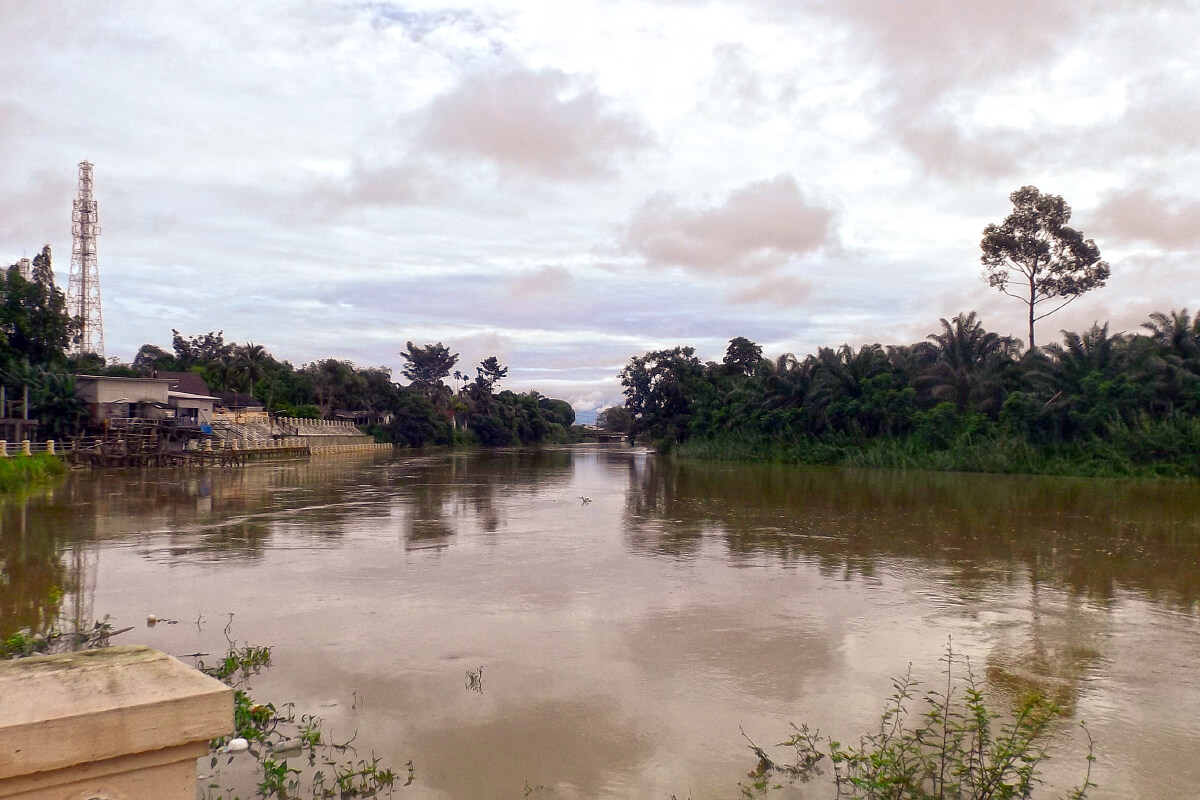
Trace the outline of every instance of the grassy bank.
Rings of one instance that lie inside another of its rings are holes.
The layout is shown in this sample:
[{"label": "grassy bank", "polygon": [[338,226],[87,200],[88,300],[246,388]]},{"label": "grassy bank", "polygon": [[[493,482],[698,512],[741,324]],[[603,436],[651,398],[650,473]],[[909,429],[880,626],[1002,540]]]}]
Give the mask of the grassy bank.
[{"label": "grassy bank", "polygon": [[11,491],[61,475],[65,472],[65,466],[57,457],[43,453],[29,456],[13,456],[0,459],[0,492]]},{"label": "grassy bank", "polygon": [[1062,475],[1093,477],[1200,477],[1200,420],[1176,417],[1147,421],[1137,427],[1114,426],[1101,435],[1069,442],[1037,443],[1020,434],[1009,433],[996,425],[984,425],[937,440],[919,433],[868,438],[847,436],[778,438],[732,431],[685,441],[671,450],[677,457],[709,460],[847,466],[851,467]]}]

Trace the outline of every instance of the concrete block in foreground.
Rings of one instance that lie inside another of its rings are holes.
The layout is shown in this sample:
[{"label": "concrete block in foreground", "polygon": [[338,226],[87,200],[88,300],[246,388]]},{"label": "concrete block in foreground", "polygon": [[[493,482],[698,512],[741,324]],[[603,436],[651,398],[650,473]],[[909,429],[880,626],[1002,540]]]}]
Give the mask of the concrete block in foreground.
[{"label": "concrete block in foreground", "polygon": [[0,799],[35,800],[194,800],[196,793],[196,760],[207,752],[209,740],[230,734],[232,727],[232,691],[223,684],[161,652],[143,646],[127,646],[0,662]]}]

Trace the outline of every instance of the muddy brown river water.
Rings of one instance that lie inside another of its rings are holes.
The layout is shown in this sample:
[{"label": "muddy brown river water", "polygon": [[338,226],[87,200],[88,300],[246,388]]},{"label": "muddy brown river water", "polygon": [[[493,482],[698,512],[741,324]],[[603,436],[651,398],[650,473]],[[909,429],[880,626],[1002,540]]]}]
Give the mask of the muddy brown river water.
[{"label": "muddy brown river water", "polygon": [[[762,745],[782,741],[793,721],[851,740],[875,725],[893,677],[906,671],[934,682],[948,641],[969,657],[991,698],[1003,704],[1035,688],[1057,698],[1067,711],[1046,774],[1049,798],[1080,781],[1085,747],[1075,723],[1085,720],[1095,740],[1094,799],[1200,797],[1200,484],[673,463],[624,447],[583,446],[536,452],[441,453],[429,455],[352,454],[202,473],[71,474],[62,484],[25,499],[0,499],[0,636],[53,615],[111,617],[116,627],[135,626],[116,643],[145,643],[176,654],[220,650],[230,613],[237,639],[274,646],[274,665],[254,683],[255,696],[321,714],[335,737],[357,731],[356,745],[399,766],[412,759],[417,780],[394,796],[417,798],[729,798],[754,764],[740,730]],[[828,785],[782,789],[780,797],[833,797]],[[150,612],[167,621],[147,627]]]}]

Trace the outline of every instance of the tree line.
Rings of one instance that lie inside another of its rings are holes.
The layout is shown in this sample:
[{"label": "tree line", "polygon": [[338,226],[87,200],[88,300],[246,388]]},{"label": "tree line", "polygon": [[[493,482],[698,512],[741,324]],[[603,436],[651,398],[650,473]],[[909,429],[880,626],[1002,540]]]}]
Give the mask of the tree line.
[{"label": "tree line", "polygon": [[48,246],[33,261],[28,278],[16,264],[0,271],[0,382],[5,387],[8,403],[0,416],[16,415],[28,388],[30,418],[39,419],[42,436],[62,438],[77,434],[86,428],[86,409],[75,394],[75,374],[148,377],[167,372],[198,373],[213,392],[237,392],[257,399],[268,411],[283,416],[328,420],[347,413],[363,422],[377,440],[412,446],[472,443],[495,446],[569,440],[575,413],[568,402],[545,397],[534,391],[518,393],[498,388],[509,370],[493,355],[478,364],[473,378],[454,370],[455,389],[445,385],[460,357],[440,343],[417,346],[410,341],[400,353],[407,385],[398,384],[387,367],[360,367],[349,361],[327,358],[296,367],[257,344],[227,342],[221,330],[191,336],[174,329],[171,350],[145,343],[130,363],[108,363],[96,354],[67,355],[79,332],[79,322],[68,315],[65,295],[55,284]]},{"label": "tree line", "polygon": [[[912,453],[960,452],[940,465],[1038,471],[1021,446],[1043,453],[1065,446],[1120,444],[1118,455],[1130,463],[1162,462],[1156,441],[1178,461],[1200,451],[1195,425],[1200,395],[1200,327],[1185,311],[1154,314],[1143,335],[1112,334],[1101,325],[1041,349],[1034,346],[1035,323],[1104,283],[1111,273],[1094,241],[1068,225],[1072,212],[1063,199],[1028,185],[1009,195],[1014,209],[1002,223],[985,227],[980,256],[988,285],[1028,306],[1029,344],[984,330],[974,311],[947,321],[925,341],[908,345],[825,348],[801,360],[790,354],[767,361],[758,345],[741,336],[732,340],[722,363],[701,363],[690,346],[656,351],[632,359],[620,375],[627,403],[604,412],[602,424],[663,445],[746,451],[755,457],[781,457],[839,463],[864,451],[864,442],[901,442],[883,461],[906,466]],[[48,247],[35,261],[29,280],[10,267],[0,283],[0,370],[6,387],[31,387],[31,409],[56,436],[77,428],[84,412],[74,396],[71,373],[146,375],[164,370],[200,373],[212,389],[240,391],[260,399],[273,412],[289,416],[329,418],[341,411],[364,412],[379,439],[415,445],[466,440],[495,445],[564,440],[575,413],[565,401],[497,389],[508,371],[493,355],[465,373],[456,369],[460,355],[440,343],[418,346],[409,340],[401,354],[407,386],[393,382],[390,370],[328,358],[296,368],[253,343],[226,343],[221,331],[190,337],[173,330],[172,351],[144,344],[130,364],[109,365],[94,355],[68,360],[64,350],[79,331],[54,283]],[[980,462],[976,443],[1001,436],[1014,454],[1008,461]],[[1200,465],[1177,467],[1200,475]]]},{"label": "tree line", "polygon": [[405,386],[393,381],[391,370],[385,367],[359,367],[349,361],[327,358],[297,367],[275,358],[262,345],[225,343],[222,330],[190,337],[174,330],[172,353],[154,345],[143,345],[126,371],[134,375],[184,370],[200,374],[214,391],[237,391],[256,397],[271,411],[283,416],[329,419],[346,412],[360,412],[377,439],[410,446],[472,442],[493,446],[568,440],[575,413],[568,402],[545,397],[534,391],[519,394],[497,388],[508,372],[495,355],[484,359],[476,368],[476,377],[466,383],[462,372],[455,371],[456,389],[445,384],[460,357],[440,342],[418,346],[409,340],[399,353],[404,363],[400,373],[410,382]]},{"label": "tree line", "polygon": [[1063,199],[1026,185],[1009,196],[1014,209],[1002,223],[986,225],[980,245],[985,280],[993,288],[1024,303],[1028,314],[1029,344],[985,330],[974,311],[941,321],[941,328],[915,344],[824,347],[801,359],[789,353],[768,361],[757,344],[741,336],[731,340],[722,363],[701,363],[690,346],[654,351],[632,359],[620,374],[626,405],[601,412],[603,426],[692,454],[714,458],[770,459],[871,466],[906,466],[993,471],[1200,475],[1200,322],[1184,311],[1152,314],[1140,334],[1113,333],[1097,323],[1082,334],[1063,330],[1061,343],[1035,347],[1035,323],[1105,283],[1111,272],[1096,243],[1069,225],[1071,210]]},{"label": "tree line", "polygon": [[656,351],[633,358],[620,374],[626,406],[603,411],[600,423],[670,449],[679,446],[694,454],[840,463],[873,463],[862,455],[870,450],[882,465],[910,460],[914,466],[940,464],[950,468],[982,468],[1018,471],[1057,471],[1047,461],[1086,461],[1085,472],[1200,474],[1200,321],[1185,310],[1153,313],[1138,333],[1114,333],[1099,323],[1082,333],[1063,331],[1061,342],[1026,351],[1020,340],[985,330],[974,311],[946,320],[923,341],[911,344],[825,347],[801,359],[789,353],[764,359],[761,347],[742,336],[730,341],[722,362],[702,363],[690,346]]}]

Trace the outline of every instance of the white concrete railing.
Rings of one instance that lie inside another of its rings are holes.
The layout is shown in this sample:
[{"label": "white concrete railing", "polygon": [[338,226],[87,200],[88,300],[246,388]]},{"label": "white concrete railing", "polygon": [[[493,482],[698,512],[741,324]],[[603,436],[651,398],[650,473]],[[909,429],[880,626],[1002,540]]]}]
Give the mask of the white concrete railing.
[{"label": "white concrete railing", "polygon": [[208,752],[209,740],[230,734],[233,724],[233,696],[230,688],[165,654],[146,647],[119,647],[0,662],[0,798],[15,800],[195,800],[198,758]]},{"label": "white concrete railing", "polygon": [[303,418],[277,417],[278,421],[290,426],[300,428],[318,428],[322,429],[337,428],[356,429],[356,424],[350,420],[322,420]]},{"label": "white concrete railing", "polygon": [[5,440],[0,440],[0,457],[5,457],[19,455],[29,455],[37,453],[61,454],[63,448],[53,440],[47,440],[43,442],[33,441],[27,439],[19,442],[10,443]]},{"label": "white concrete railing", "polygon": [[371,441],[363,443],[331,445],[314,445],[309,447],[312,454],[320,454],[354,452],[368,451],[373,450],[390,450],[395,449],[395,445],[388,443],[378,443]]}]

